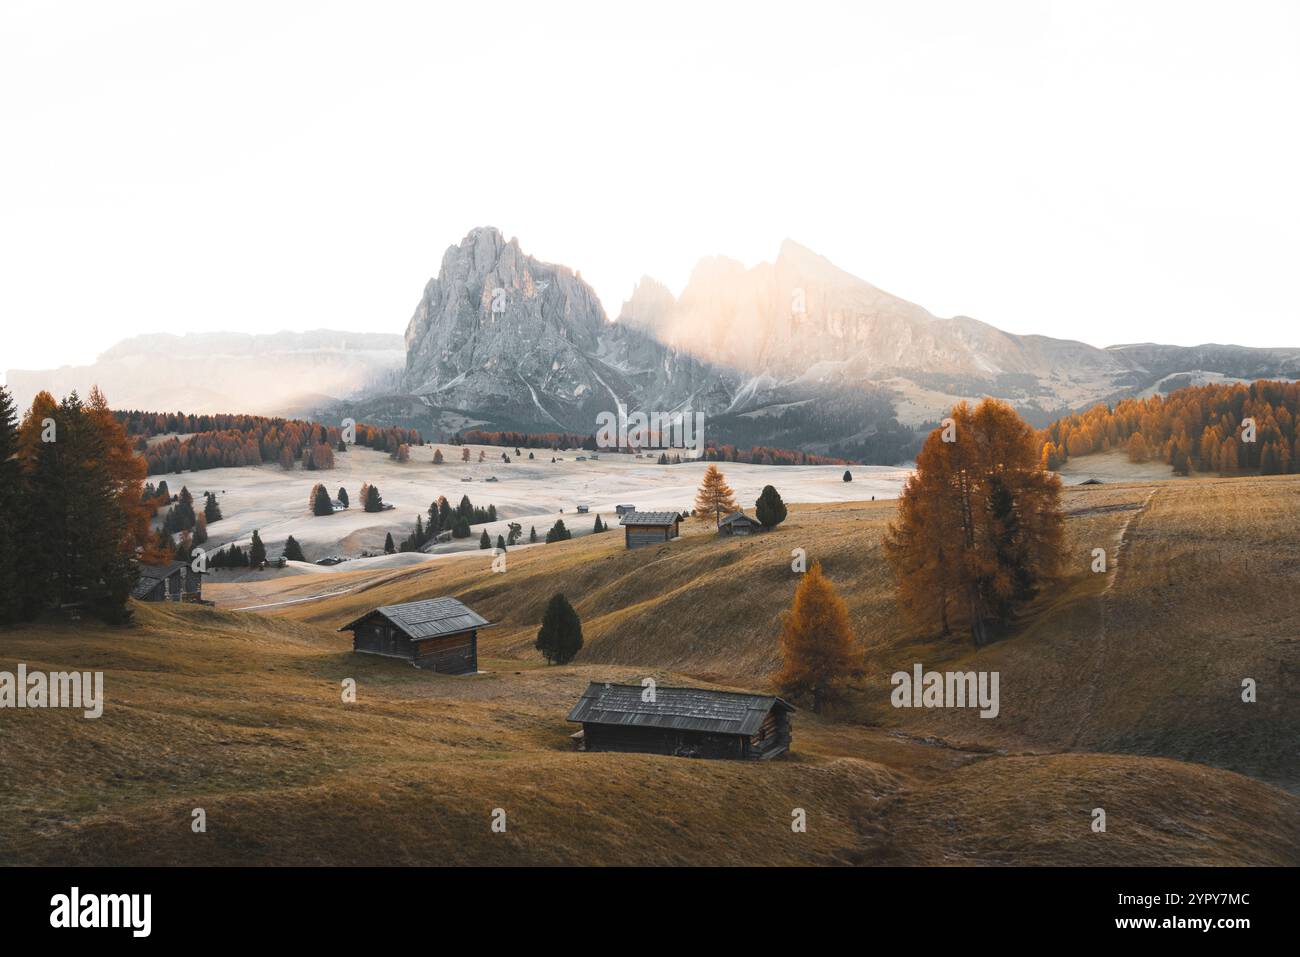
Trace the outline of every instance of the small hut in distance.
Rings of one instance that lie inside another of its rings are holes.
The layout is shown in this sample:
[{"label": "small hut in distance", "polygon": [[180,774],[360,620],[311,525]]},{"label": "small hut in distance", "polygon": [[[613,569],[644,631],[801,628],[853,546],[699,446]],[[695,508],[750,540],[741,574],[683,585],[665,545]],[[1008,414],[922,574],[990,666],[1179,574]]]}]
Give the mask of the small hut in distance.
[{"label": "small hut in distance", "polygon": [[646,700],[648,690],[642,686],[592,682],[569,714],[567,721],[581,723],[583,729],[572,736],[579,750],[641,752],[680,756],[743,760],[767,760],[788,752],[790,746],[792,705],[777,696],[694,688],[654,687],[652,700]]},{"label": "small hut in distance", "polygon": [[625,544],[628,549],[633,549],[663,543],[679,536],[680,515],[676,511],[653,512],[629,511],[620,516],[620,524],[625,527]]},{"label": "small hut in distance", "polygon": [[729,514],[719,522],[719,533],[730,535],[750,535],[763,531],[763,526],[756,519],[747,515],[742,511],[736,511]]},{"label": "small hut in distance", "polygon": [[378,607],[337,630],[353,632],[354,652],[401,658],[416,666],[447,674],[471,674],[477,672],[477,630],[492,624],[453,597],[440,597],[425,600]]}]

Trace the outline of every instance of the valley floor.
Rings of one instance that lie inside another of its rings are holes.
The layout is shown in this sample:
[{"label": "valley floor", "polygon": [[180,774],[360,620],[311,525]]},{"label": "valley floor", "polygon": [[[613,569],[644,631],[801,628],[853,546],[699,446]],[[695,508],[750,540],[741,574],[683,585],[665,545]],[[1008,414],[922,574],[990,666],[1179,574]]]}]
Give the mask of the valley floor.
[{"label": "valley floor", "polygon": [[[749,539],[724,540],[694,522],[676,542],[628,553],[617,533],[509,552],[507,573],[493,574],[486,554],[406,567],[286,577],[263,595],[253,582],[214,607],[138,605],[131,630],[52,621],[0,634],[0,670],[103,670],[107,702],[100,719],[54,710],[0,711],[0,863],[173,864],[1300,864],[1300,711],[1297,707],[1300,481],[1289,479],[1188,480],[1072,488],[1065,493],[1071,570],[1002,640],[976,653],[962,638],[917,638],[898,617],[878,544],[894,504],[868,501],[794,507],[779,530]],[[819,560],[848,602],[867,667],[846,700],[827,715],[795,714],[793,753],[759,764],[573,751],[565,715],[591,679],[765,689],[777,661],[778,616],[794,592],[793,549]],[[481,633],[481,675],[450,678],[350,652],[350,637],[334,629],[372,606],[450,593],[500,625]],[[1001,676],[1001,713],[891,708],[889,675],[919,663],[933,670],[997,670]],[[586,646],[571,666],[544,667],[531,645],[546,599],[562,589],[583,617]],[[1091,573],[1092,548],[1107,549],[1108,573]],[[1242,679],[1256,681],[1258,702],[1241,702]],[[206,812],[207,833],[191,831],[195,808]],[[806,812],[807,832],[791,831],[794,810]],[[357,702],[343,702],[344,679],[356,681]],[[506,833],[491,830],[495,809],[506,812]],[[1106,832],[1092,831],[1096,808],[1106,811]]]}]

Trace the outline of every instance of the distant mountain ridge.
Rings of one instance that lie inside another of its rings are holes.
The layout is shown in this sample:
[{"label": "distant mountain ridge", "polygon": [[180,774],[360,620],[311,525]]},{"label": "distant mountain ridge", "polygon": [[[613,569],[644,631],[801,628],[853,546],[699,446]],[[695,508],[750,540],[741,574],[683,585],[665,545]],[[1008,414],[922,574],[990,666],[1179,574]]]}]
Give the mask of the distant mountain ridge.
[{"label": "distant mountain ridge", "polygon": [[19,407],[25,409],[37,391],[46,390],[60,397],[76,389],[84,397],[92,385],[98,385],[115,409],[183,410],[195,413],[243,412],[269,415],[294,414],[365,392],[394,389],[406,353],[398,334],[321,330],[251,334],[224,332],[140,335],[119,342],[101,354],[93,364],[41,371],[9,370],[5,377]]},{"label": "distant mountain ridge", "polygon": [[992,395],[1009,400],[1037,424],[1066,411],[1154,388],[1171,375],[1210,372],[1227,377],[1300,376],[1300,349],[1249,349],[1232,346],[1177,347],[1141,344],[1100,349],[1078,341],[1008,333],[970,317],[943,318],[865,282],[790,239],[783,243],[776,261],[749,268],[724,256],[701,259],[679,298],[652,277],[643,277],[611,323],[591,287],[568,267],[537,261],[493,227],[479,227],[445,252],[438,275],[429,281],[408,325],[403,389],[447,428],[480,425],[509,428],[592,430],[597,413],[618,407],[668,413],[688,408],[708,414],[712,438],[746,444],[785,444],[842,455],[887,453],[901,427],[937,420],[958,400]]}]

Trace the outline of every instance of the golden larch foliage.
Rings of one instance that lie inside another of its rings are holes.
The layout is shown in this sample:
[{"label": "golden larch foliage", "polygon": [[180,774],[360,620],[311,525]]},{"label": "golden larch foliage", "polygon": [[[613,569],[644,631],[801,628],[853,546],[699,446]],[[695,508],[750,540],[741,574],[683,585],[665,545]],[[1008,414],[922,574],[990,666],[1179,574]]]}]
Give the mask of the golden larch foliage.
[{"label": "golden larch foliage", "polygon": [[822,571],[820,563],[814,563],[799,583],[790,609],[784,614],[780,645],[783,661],[782,667],[775,677],[775,684],[782,694],[795,698],[811,696],[814,712],[820,712],[824,702],[833,697],[856,669],[859,659],[846,605]]}]

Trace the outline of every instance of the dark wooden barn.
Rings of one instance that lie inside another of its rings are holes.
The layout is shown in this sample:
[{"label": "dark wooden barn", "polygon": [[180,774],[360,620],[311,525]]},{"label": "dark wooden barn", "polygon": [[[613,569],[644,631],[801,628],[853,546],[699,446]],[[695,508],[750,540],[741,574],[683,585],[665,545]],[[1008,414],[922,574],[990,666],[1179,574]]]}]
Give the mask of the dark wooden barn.
[{"label": "dark wooden barn", "polygon": [[742,511],[737,511],[729,514],[719,522],[719,533],[733,535],[747,535],[756,534],[762,531],[763,527],[757,520],[747,515]]},{"label": "dark wooden barn", "polygon": [[447,674],[464,674],[477,672],[477,630],[492,624],[453,597],[439,598],[379,607],[337,630],[353,632],[354,651],[404,659],[419,667]]},{"label": "dark wooden barn", "polygon": [[163,565],[139,565],[139,579],[130,594],[139,600],[153,602],[170,601],[201,601],[202,575],[194,571],[187,562],[175,561]]},{"label": "dark wooden barn", "polygon": [[583,724],[574,739],[581,750],[643,752],[680,756],[748,760],[770,759],[788,751],[791,740],[791,715],[796,708],[777,696],[689,688],[655,687],[653,701],[642,700],[648,689],[639,686],[592,682],[569,714],[567,721]]},{"label": "dark wooden barn", "polygon": [[623,514],[619,521],[625,528],[625,545],[629,549],[664,543],[679,536],[680,515],[675,511],[653,512],[630,511]]}]

